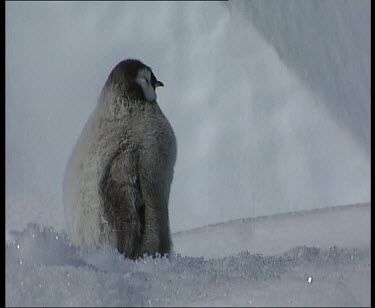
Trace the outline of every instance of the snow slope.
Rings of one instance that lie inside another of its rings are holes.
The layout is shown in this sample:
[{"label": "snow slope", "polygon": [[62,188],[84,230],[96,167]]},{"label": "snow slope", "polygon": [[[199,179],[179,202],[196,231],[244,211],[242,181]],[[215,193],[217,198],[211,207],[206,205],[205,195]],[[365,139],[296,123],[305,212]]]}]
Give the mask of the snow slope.
[{"label": "snow slope", "polygon": [[371,42],[370,38],[371,28],[371,1],[354,1],[350,0],[332,1],[320,1],[300,0],[294,1],[260,0],[238,1],[242,13],[246,16],[251,16],[254,25],[264,38],[273,45],[280,57],[294,73],[310,87],[315,93],[319,93],[325,97],[324,103],[329,113],[341,126],[349,129],[356,139],[370,153],[370,82]]},{"label": "snow slope", "polygon": [[371,225],[370,210],[370,204],[359,204],[355,205],[340,206],[315,210],[297,212],[261,217],[236,220],[195,229],[184,232],[174,233],[175,251],[183,255],[196,256],[203,256],[209,258],[214,258],[228,256],[238,253],[246,249],[253,253],[260,253],[270,255],[278,254],[294,247],[306,245],[323,248],[328,248],[335,245],[349,248],[368,247],[370,242],[370,229]]},{"label": "snow slope", "polygon": [[[229,222],[179,233],[173,235],[176,253],[169,258],[147,258],[136,261],[125,259],[116,252],[108,248],[97,249],[71,246],[66,234],[32,224],[21,232],[15,231],[7,233],[6,256],[6,306],[246,306],[370,306],[370,203],[329,209]],[[312,234],[304,239],[298,236],[305,233],[308,228]],[[248,238],[242,234],[252,230]],[[241,235],[241,241],[232,240]],[[228,247],[234,252],[228,254]],[[224,240],[227,245],[221,245]],[[201,255],[206,257],[193,257]]]}]

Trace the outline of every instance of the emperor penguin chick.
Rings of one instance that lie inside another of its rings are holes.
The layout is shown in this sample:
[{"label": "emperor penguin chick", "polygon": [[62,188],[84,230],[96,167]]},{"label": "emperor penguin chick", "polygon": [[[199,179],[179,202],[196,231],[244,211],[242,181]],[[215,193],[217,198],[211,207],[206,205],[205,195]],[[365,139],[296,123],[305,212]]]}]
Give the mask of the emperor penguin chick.
[{"label": "emperor penguin chick", "polygon": [[64,180],[64,203],[68,227],[73,243],[98,246],[109,245],[116,248],[127,257],[135,259],[146,254],[153,255],[157,253],[165,254],[170,252],[171,245],[168,210],[168,203],[176,155],[176,141],[173,129],[157,103],[155,89],[164,84],[157,80],[150,67],[137,60],[128,59],[121,62],[112,70],[101,92],[96,108],[87,122],[69,160]]}]

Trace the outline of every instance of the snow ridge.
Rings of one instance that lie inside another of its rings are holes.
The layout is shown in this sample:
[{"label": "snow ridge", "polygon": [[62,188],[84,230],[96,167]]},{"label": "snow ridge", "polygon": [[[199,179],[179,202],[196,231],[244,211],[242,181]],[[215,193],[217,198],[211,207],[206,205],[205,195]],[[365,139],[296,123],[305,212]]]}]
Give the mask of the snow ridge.
[{"label": "snow ridge", "polygon": [[260,305],[340,305],[361,306],[370,304],[370,248],[341,248],[334,246],[327,249],[303,246],[293,248],[282,254],[267,256],[260,254],[253,254],[246,250],[231,256],[207,260],[202,257],[189,257],[174,253],[168,258],[156,258],[148,257],[134,261],[127,259],[109,247],[98,248],[78,247],[72,245],[65,232],[59,233],[52,228],[43,228],[36,224],[30,224],[21,232],[12,231],[8,234],[6,246],[6,305],[11,306],[168,306]]}]

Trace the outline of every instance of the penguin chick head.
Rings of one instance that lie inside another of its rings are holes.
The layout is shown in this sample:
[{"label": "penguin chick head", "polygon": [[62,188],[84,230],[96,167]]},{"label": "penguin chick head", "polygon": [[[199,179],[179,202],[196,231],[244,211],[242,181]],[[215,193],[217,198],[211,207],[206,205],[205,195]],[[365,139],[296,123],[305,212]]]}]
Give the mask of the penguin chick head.
[{"label": "penguin chick head", "polygon": [[157,100],[157,96],[155,91],[156,87],[165,86],[162,82],[157,80],[150,67],[147,66],[138,60],[132,59],[127,59],[117,64],[110,74],[106,83],[106,86],[110,86],[123,93],[120,94],[126,95],[132,99],[138,99],[152,102]]}]

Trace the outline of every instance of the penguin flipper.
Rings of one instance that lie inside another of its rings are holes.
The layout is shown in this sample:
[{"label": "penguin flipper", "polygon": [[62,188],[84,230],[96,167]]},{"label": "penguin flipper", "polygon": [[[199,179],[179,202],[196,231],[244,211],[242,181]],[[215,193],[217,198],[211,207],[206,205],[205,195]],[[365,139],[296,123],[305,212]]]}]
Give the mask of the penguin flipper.
[{"label": "penguin flipper", "polygon": [[100,191],[103,202],[104,212],[110,226],[116,235],[117,242],[116,247],[120,253],[124,253],[126,257],[134,259],[139,256],[144,227],[144,218],[145,208],[140,185],[140,181],[137,169],[136,157],[125,151],[116,154],[107,165],[103,174],[100,185]]}]

